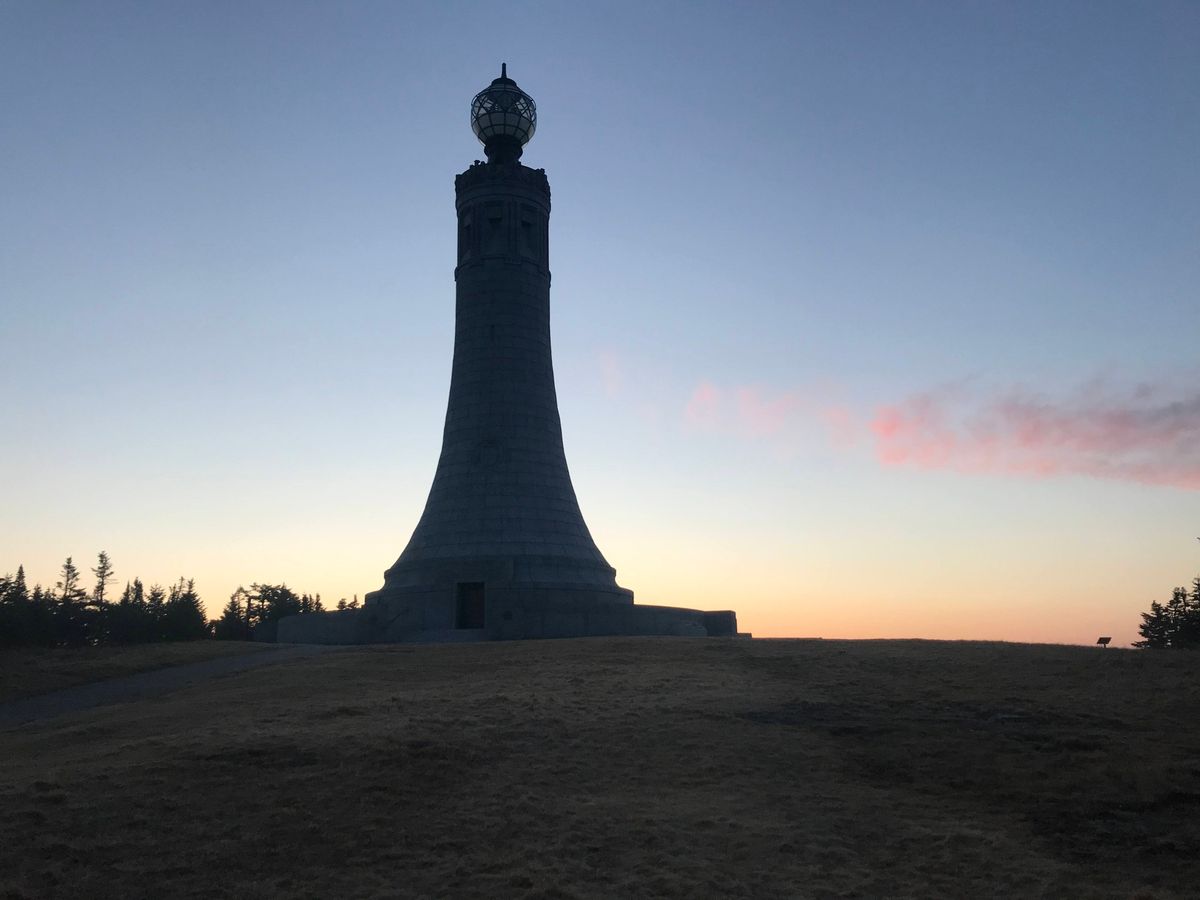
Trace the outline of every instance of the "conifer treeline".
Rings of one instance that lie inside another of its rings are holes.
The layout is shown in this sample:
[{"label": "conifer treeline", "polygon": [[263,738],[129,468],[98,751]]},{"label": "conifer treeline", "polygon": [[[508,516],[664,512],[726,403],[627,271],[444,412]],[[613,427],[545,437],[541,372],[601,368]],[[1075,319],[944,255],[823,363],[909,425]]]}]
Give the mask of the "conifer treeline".
[{"label": "conifer treeline", "polygon": [[1152,602],[1150,611],[1142,614],[1143,621],[1138,630],[1143,639],[1133,646],[1153,649],[1176,648],[1200,649],[1200,576],[1193,579],[1191,592],[1182,587],[1174,588],[1171,599],[1165,605],[1156,601]]},{"label": "conifer treeline", "polygon": [[[116,596],[115,572],[108,554],[102,550],[92,571],[96,581],[90,592],[83,587],[81,573],[68,556],[53,589],[28,588],[23,566],[19,566],[15,575],[0,576],[0,647],[29,646],[85,646],[191,640],[214,637],[229,640],[252,640],[256,632],[273,637],[273,622],[286,615],[324,610],[319,595],[298,595],[284,585],[252,584],[249,591],[239,586],[217,620],[208,622],[193,580],[181,578],[167,589],[159,585],[145,586],[139,577],[127,582],[120,596]],[[357,598],[352,605],[340,600],[338,607],[357,606]]]},{"label": "conifer treeline", "polygon": [[[265,630],[272,641],[274,637],[273,624],[285,616],[301,613],[325,611],[319,595],[297,595],[285,585],[274,585],[253,583],[249,591],[240,586],[231,596],[220,617],[211,623],[214,638],[225,640],[252,640],[257,630]],[[339,608],[344,608],[345,600],[339,602]]]}]

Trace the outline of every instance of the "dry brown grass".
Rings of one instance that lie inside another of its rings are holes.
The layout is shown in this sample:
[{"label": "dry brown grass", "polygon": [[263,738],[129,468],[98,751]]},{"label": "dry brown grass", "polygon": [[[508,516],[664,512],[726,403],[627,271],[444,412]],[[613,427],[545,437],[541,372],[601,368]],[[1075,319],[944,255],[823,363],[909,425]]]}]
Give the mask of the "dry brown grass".
[{"label": "dry brown grass", "polygon": [[105,679],[187,663],[269,649],[269,645],[240,642],[224,642],[206,640],[201,641],[124,646],[108,646],[71,649],[28,649],[0,651],[0,703]]},{"label": "dry brown grass", "polygon": [[225,677],[180,693],[0,733],[0,893],[10,896],[444,897],[1195,897],[1200,865],[1200,655],[977,643],[597,639],[450,646],[357,648]]}]

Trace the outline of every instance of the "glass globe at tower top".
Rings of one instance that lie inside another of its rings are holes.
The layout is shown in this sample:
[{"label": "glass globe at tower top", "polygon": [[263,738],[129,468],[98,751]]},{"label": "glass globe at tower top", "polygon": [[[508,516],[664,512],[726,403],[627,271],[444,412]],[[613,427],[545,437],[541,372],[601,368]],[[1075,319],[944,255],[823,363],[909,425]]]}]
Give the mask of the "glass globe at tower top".
[{"label": "glass globe at tower top", "polygon": [[471,125],[476,136],[483,143],[489,162],[511,162],[520,158],[524,144],[531,139],[536,129],[536,106],[532,98],[521,90],[513,80],[507,77],[506,64],[502,64],[501,76],[493,80],[489,86],[475,96],[471,108]]}]

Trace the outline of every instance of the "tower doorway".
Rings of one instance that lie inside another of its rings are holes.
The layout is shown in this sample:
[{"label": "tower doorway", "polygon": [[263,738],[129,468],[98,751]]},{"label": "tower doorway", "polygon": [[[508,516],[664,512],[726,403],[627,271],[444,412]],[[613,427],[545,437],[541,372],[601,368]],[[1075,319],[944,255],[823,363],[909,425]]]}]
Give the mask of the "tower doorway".
[{"label": "tower doorway", "polygon": [[456,629],[483,629],[485,622],[485,601],[484,582],[457,583],[457,594]]}]

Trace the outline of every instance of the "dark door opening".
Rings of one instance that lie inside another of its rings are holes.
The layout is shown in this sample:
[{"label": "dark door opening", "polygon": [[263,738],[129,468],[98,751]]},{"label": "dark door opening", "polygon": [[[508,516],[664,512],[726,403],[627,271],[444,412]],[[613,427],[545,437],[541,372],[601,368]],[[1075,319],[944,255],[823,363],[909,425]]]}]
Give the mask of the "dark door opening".
[{"label": "dark door opening", "polygon": [[484,583],[474,582],[470,583],[458,583],[457,588],[457,604],[456,629],[480,629],[484,627],[485,612]]}]

